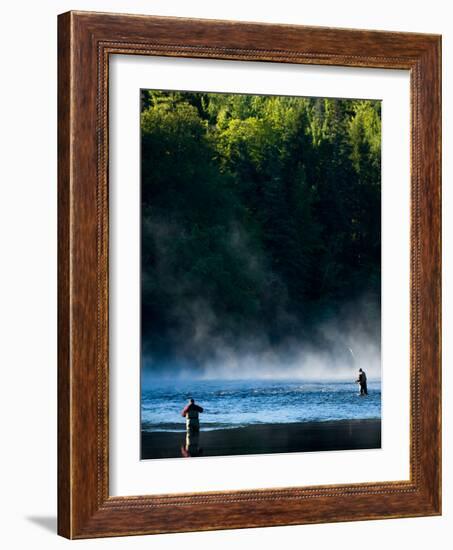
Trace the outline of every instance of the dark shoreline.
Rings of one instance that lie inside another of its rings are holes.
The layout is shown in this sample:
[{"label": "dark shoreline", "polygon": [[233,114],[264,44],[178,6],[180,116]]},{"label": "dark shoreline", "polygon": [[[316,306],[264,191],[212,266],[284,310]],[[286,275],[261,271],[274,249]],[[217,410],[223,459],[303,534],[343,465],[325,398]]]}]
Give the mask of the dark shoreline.
[{"label": "dark shoreline", "polygon": [[367,449],[379,449],[381,445],[381,419],[363,419],[361,420],[349,420],[279,424],[261,424],[238,428],[203,431],[202,425],[198,438],[193,436],[187,441],[185,432],[141,432],[141,459],[172,458],[188,456],[217,456],[303,452],[329,451]]}]

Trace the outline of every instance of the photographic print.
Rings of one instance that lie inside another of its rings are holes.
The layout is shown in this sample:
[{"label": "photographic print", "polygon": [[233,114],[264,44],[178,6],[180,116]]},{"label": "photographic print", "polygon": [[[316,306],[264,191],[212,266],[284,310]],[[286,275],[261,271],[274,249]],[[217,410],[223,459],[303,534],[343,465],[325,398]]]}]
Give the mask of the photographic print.
[{"label": "photographic print", "polygon": [[381,103],[377,100],[320,98],[141,89],[141,459],[155,459],[381,448]]}]

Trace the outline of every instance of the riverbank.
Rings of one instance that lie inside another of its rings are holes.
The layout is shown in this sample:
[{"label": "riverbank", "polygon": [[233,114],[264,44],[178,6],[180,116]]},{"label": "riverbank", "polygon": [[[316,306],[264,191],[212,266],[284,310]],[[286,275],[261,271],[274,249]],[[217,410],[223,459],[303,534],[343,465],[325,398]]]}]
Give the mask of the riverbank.
[{"label": "riverbank", "polygon": [[349,420],[278,424],[258,424],[235,428],[205,431],[201,430],[199,434],[188,438],[184,432],[141,432],[141,459],[201,456],[224,456],[233,455],[323,451],[365,449],[381,448],[381,419],[364,419],[362,420]]}]

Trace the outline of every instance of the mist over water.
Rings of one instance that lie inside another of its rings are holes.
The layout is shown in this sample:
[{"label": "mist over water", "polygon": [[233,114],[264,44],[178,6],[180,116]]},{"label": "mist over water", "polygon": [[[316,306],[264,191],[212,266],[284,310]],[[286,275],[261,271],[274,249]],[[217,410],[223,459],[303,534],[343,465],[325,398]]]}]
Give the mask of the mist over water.
[{"label": "mist over water", "polygon": [[213,321],[213,316],[203,316],[199,319],[194,318],[192,328],[180,334],[180,344],[173,349],[173,354],[164,358],[145,353],[142,358],[142,384],[146,387],[150,380],[163,379],[182,380],[186,379],[217,380],[275,380],[296,379],[322,382],[327,380],[348,381],[356,377],[358,369],[362,368],[370,379],[380,380],[381,374],[380,327],[373,314],[363,320],[361,316],[370,312],[370,304],[362,301],[345,309],[343,316],[324,323],[313,329],[310,341],[302,329],[276,343],[272,343],[265,333],[242,334],[238,331],[234,339],[227,333],[224,337],[219,332],[217,323]]},{"label": "mist over water", "polygon": [[[193,356],[199,345],[199,361],[192,363],[175,353],[174,361],[155,362],[142,369],[142,430],[146,432],[182,432],[186,428],[180,413],[189,398],[194,398],[204,409],[201,419],[203,430],[229,429],[259,424],[318,422],[359,419],[376,419],[381,417],[381,383],[380,342],[369,333],[368,323],[344,318],[342,323],[330,322],[318,327],[312,342],[300,343],[297,338],[287,338],[274,347],[265,337],[250,339],[238,336],[236,344],[217,338],[215,353],[206,355],[206,349],[213,349],[203,338],[209,338],[210,330],[204,332],[204,337],[185,342],[184,349],[193,348],[188,355]],[[356,381],[359,367],[366,372],[368,379],[368,397],[360,397]],[[357,307],[348,309],[359,313],[364,310]]]}]

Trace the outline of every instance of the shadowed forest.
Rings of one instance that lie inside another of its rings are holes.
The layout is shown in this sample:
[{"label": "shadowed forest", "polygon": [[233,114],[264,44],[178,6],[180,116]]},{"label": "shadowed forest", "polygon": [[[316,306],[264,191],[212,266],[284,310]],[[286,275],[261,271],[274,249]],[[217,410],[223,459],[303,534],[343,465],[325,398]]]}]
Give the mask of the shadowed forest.
[{"label": "shadowed forest", "polygon": [[142,361],[147,372],[159,373],[174,369],[199,373],[223,365],[240,375],[245,362],[254,357],[254,375],[267,365],[275,370],[298,361],[301,356],[329,357],[332,364],[351,362],[350,348],[360,349],[359,341],[371,342],[376,351],[380,347],[381,193],[381,122],[379,101],[141,90],[142,196],[141,258],[142,266]]}]

